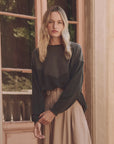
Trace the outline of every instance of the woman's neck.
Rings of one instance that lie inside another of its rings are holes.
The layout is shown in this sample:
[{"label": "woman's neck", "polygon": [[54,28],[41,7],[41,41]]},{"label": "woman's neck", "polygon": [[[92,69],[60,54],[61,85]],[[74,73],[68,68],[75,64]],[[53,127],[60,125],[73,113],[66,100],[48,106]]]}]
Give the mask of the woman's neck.
[{"label": "woman's neck", "polygon": [[51,38],[49,42],[50,45],[58,45],[62,44],[62,39],[60,38]]}]

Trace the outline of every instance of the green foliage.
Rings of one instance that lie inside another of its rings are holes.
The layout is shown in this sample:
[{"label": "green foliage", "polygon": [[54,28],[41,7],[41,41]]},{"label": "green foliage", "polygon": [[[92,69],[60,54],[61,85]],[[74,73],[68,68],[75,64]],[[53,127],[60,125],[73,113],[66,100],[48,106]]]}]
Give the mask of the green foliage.
[{"label": "green foliage", "polygon": [[14,33],[14,35],[13,33],[14,37],[20,38],[20,37],[24,38],[29,39],[29,33],[26,28],[22,27],[18,27],[13,29]]},{"label": "green foliage", "polygon": [[53,5],[55,4],[55,0],[47,0],[48,6],[48,8]]},{"label": "green foliage", "polygon": [[32,89],[32,85],[31,81],[32,77],[31,74],[27,74],[16,72],[4,72],[2,73],[3,77],[2,90],[5,91],[21,91],[27,89],[25,90],[29,89]]},{"label": "green foliage", "polygon": [[15,10],[16,4],[16,0],[7,0],[9,1],[5,0],[0,0],[0,8],[2,11],[6,11],[11,12],[14,8]]},{"label": "green foliage", "polygon": [[30,29],[30,31],[28,28],[24,27],[17,27],[13,29],[14,33],[13,32],[14,37],[19,38],[25,38],[27,40],[31,40],[29,41],[33,40],[31,39],[35,37],[34,26],[34,21],[27,21],[28,25]]},{"label": "green foliage", "polygon": [[75,42],[76,40],[76,32],[74,26],[76,25],[69,24],[70,37],[70,40]]},{"label": "green foliage", "polygon": [[[25,26],[17,27],[13,29],[14,33],[13,36],[17,38],[26,38],[24,39],[32,41],[35,36],[34,27],[34,23],[36,22],[29,20],[27,22],[28,26],[27,27]],[[17,1],[15,0],[7,0],[9,1],[5,0],[0,0],[0,10],[7,12],[13,12],[13,9],[14,11],[17,7],[16,8],[17,4]],[[5,22],[15,23],[16,21],[16,17],[10,16],[2,16],[2,22],[3,22],[7,21]],[[34,15],[34,10],[33,12],[34,7],[33,5],[32,11]]]}]

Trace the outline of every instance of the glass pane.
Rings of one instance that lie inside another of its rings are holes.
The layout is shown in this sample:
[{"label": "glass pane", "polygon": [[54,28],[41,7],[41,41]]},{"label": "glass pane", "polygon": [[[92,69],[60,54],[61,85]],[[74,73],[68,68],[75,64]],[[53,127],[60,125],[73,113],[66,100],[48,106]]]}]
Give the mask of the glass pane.
[{"label": "glass pane", "polygon": [[68,19],[69,20],[76,21],[77,17],[76,19],[76,0],[47,0],[48,4],[48,8],[54,5],[58,5],[62,7],[65,11],[67,15]]},{"label": "glass pane", "polygon": [[1,27],[2,45],[2,67],[20,68],[31,68],[31,54],[35,46],[34,29],[34,20],[29,20],[12,17],[5,16],[1,16]]},{"label": "glass pane", "polygon": [[72,41],[77,42],[77,36],[76,38],[77,30],[77,26],[74,24],[69,24],[70,39]]},{"label": "glass pane", "polygon": [[27,120],[31,120],[31,95],[3,95],[3,109],[4,121],[18,121]]},{"label": "glass pane", "polygon": [[31,83],[32,79],[32,74],[28,73],[27,75],[27,73],[15,72],[7,72],[3,71],[2,74],[2,91],[18,91],[29,92],[32,88],[32,81]]},{"label": "glass pane", "polygon": [[34,15],[34,0],[0,0],[0,11],[11,12],[19,14],[32,15]]}]

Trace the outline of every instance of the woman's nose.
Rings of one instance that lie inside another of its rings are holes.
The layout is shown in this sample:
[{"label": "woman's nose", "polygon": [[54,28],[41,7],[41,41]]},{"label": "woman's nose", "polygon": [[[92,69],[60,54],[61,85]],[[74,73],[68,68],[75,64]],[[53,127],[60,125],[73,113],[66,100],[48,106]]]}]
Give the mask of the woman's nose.
[{"label": "woman's nose", "polygon": [[57,27],[57,23],[55,22],[54,21],[53,27],[56,28]]}]

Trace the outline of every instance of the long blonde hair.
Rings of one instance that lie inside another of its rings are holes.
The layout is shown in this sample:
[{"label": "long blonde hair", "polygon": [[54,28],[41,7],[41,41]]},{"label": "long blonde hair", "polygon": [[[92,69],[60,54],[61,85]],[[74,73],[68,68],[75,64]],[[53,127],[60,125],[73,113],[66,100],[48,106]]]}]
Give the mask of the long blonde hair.
[{"label": "long blonde hair", "polygon": [[53,12],[58,12],[60,15],[62,19],[64,24],[64,28],[62,32],[62,40],[64,44],[65,50],[64,52],[66,59],[70,59],[72,54],[70,44],[70,35],[68,29],[68,21],[65,11],[59,6],[54,6],[52,7],[46,11],[43,17],[43,19],[40,31],[39,38],[38,49],[39,47],[39,57],[41,62],[44,62],[47,54],[47,47],[49,43],[50,37],[48,33],[48,31],[47,26],[50,18],[50,14]]}]

